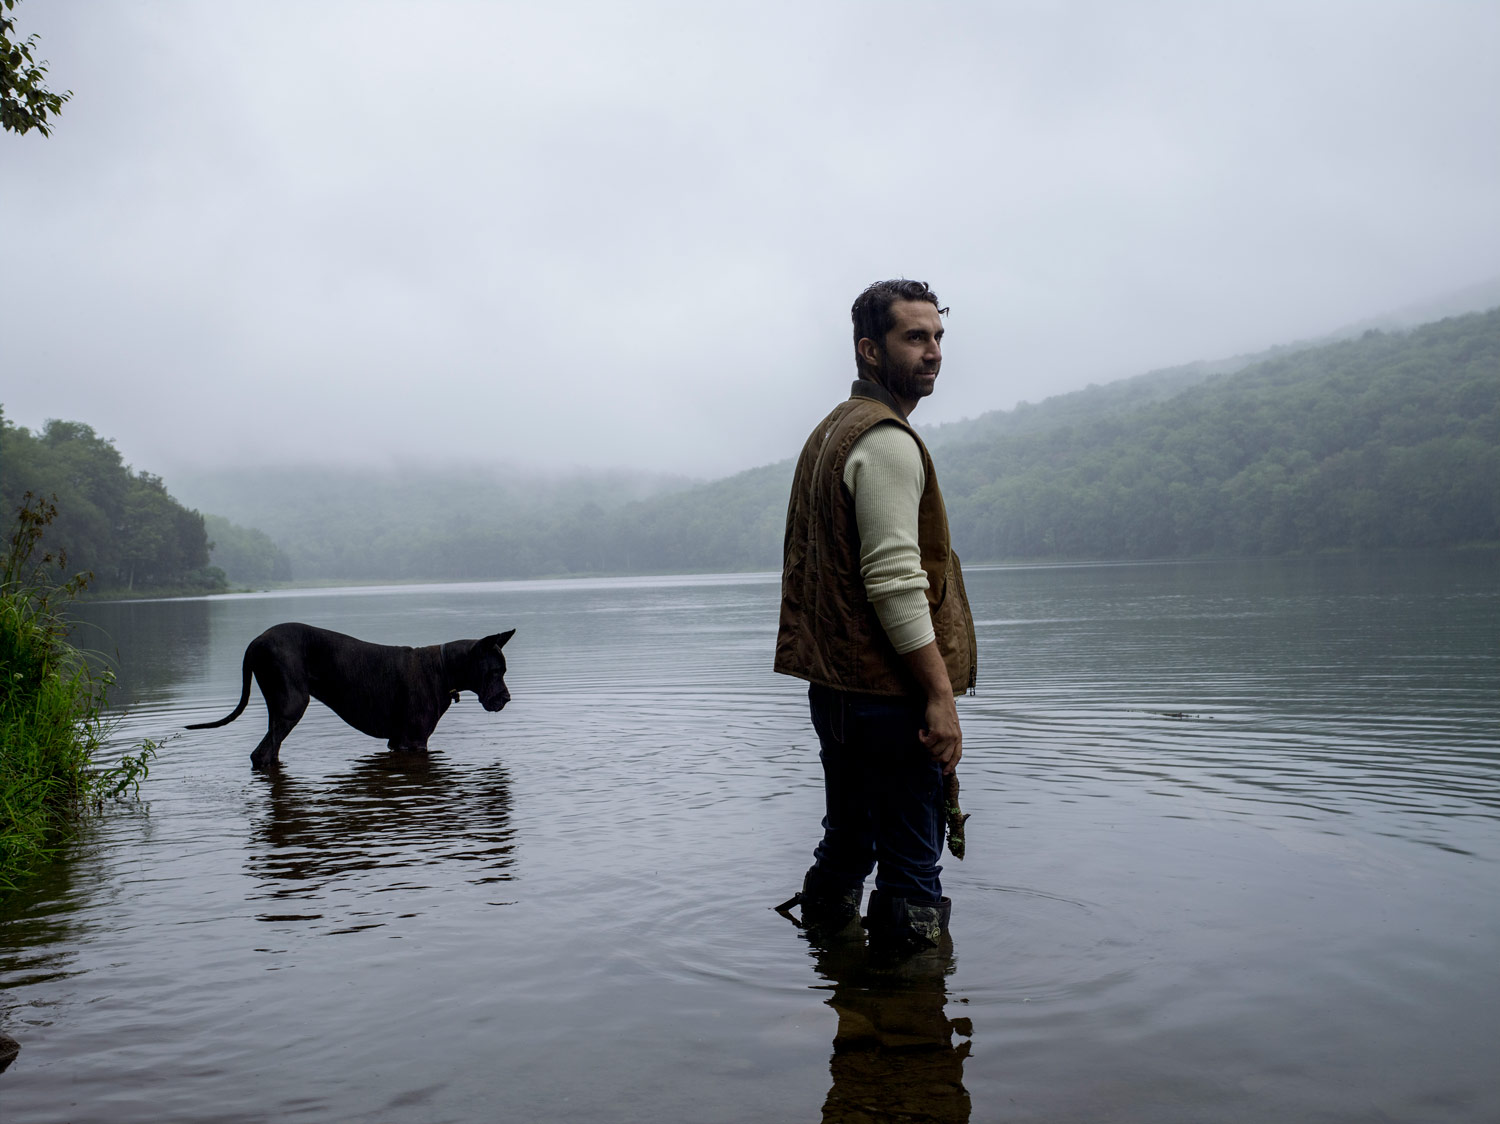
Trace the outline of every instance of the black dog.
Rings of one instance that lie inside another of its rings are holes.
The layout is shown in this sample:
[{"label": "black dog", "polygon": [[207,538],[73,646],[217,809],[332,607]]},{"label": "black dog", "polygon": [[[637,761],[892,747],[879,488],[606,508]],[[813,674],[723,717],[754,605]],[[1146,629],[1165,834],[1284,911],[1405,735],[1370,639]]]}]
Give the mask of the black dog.
[{"label": "black dog", "polygon": [[191,729],[217,728],[235,720],[246,708],[253,674],[268,707],[269,729],[250,757],[254,768],[264,770],[278,765],[280,745],[304,714],[310,697],[320,700],[353,727],[372,737],[386,738],[392,750],[426,753],[427,741],[442,715],[463,689],[475,692],[486,711],[499,712],[511,698],[504,681],[506,661],[501,649],[514,633],[514,629],[477,640],[464,639],[422,648],[376,645],[339,633],[299,623],[283,623],[270,628],[249,643],[244,656],[242,694],[236,709],[219,721],[187,726]]}]

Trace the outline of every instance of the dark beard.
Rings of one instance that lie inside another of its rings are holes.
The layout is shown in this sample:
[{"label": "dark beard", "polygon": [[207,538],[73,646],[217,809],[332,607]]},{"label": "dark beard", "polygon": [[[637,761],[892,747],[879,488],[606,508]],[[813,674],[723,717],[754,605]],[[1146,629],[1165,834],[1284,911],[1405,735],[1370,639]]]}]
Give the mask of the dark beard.
[{"label": "dark beard", "polygon": [[932,387],[919,380],[919,374],[930,371],[926,364],[921,362],[909,367],[900,367],[882,347],[881,354],[881,365],[877,373],[878,380],[895,398],[911,400],[919,399],[932,393]]}]

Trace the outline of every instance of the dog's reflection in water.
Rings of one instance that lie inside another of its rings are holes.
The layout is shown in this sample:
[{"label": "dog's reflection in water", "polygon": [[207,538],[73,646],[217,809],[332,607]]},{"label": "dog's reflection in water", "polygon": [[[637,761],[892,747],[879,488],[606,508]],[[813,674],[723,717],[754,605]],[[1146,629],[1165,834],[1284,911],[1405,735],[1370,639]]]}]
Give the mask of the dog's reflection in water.
[{"label": "dog's reflection in water", "polygon": [[270,796],[250,839],[250,869],[263,880],[258,897],[276,898],[321,896],[332,886],[370,892],[419,887],[440,874],[479,884],[510,879],[516,832],[511,821],[510,777],[503,766],[453,765],[441,756],[377,753],[357,762],[349,770],[316,783],[298,780],[283,771],[262,780]]},{"label": "dog's reflection in water", "polygon": [[827,1002],[839,1016],[830,1063],[832,1084],[822,1111],[825,1124],[890,1120],[947,1124],[970,1121],[970,1097],[962,1082],[964,1060],[970,1052],[971,1020],[948,1018],[946,979],[954,963],[952,940],[946,933],[939,948],[895,962],[872,959],[861,940],[812,947],[816,967],[831,992]]}]

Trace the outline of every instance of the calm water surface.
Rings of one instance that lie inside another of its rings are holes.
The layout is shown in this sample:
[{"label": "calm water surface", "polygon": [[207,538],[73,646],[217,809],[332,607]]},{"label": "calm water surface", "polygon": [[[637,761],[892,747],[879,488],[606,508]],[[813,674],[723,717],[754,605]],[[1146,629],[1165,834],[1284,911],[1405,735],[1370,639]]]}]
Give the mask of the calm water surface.
[{"label": "calm water surface", "polygon": [[885,972],[854,954],[821,955],[770,908],[797,888],[817,837],[822,788],[803,690],[769,672],[778,590],[773,575],[521,583],[280,593],[191,601],[88,606],[82,642],[119,656],[120,747],[228,713],[237,697],[242,647],[269,624],[299,619],[387,643],[424,644],[511,628],[511,707],[490,716],[469,695],[442,720],[429,759],[398,759],[315,703],[284,747],[277,779],[252,775],[247,756],[265,728],[258,694],[236,724],[171,740],[136,805],[113,810],[43,880],[0,913],[0,1026],[24,1045],[0,1083],[1,1121],[769,1121],[908,1119],[999,1121],[1498,1121],[1500,1112],[1500,583],[1494,555],[1439,558],[985,570],[969,577],[981,647],[979,694],[961,702],[969,856],[944,870],[954,907],[952,955]]}]

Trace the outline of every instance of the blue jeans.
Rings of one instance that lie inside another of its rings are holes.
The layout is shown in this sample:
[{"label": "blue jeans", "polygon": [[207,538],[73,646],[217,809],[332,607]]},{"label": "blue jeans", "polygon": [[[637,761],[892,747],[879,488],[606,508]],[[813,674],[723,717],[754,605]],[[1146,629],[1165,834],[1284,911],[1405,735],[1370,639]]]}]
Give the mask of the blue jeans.
[{"label": "blue jeans", "polygon": [[826,799],[823,837],[816,849],[814,869],[831,882],[850,889],[859,888],[872,870],[876,871],[876,888],[891,896],[934,903],[942,897],[939,860],[943,843],[943,779],[941,767],[917,738],[926,721],[923,703],[903,698],[852,694],[814,685],[808,691],[813,723],[820,740]]}]

